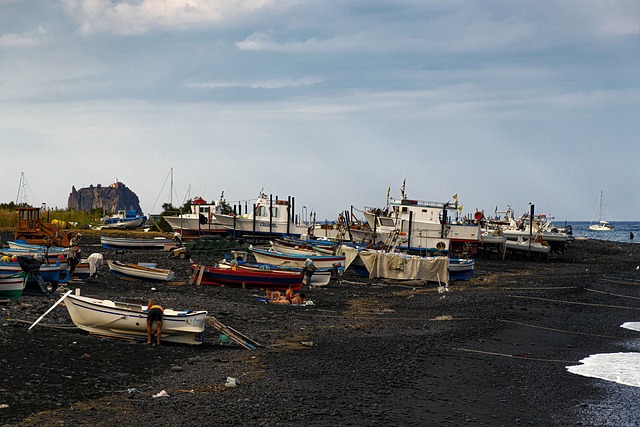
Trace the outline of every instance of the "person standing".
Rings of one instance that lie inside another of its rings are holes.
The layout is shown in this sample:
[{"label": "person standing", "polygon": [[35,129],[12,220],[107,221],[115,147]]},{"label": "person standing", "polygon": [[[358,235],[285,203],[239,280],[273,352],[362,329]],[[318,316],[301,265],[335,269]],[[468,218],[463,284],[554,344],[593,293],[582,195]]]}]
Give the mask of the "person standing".
[{"label": "person standing", "polygon": [[632,244],[634,237],[634,233],[632,232],[630,232],[629,239],[630,237],[630,241]]},{"label": "person standing", "polygon": [[146,344],[152,344],[152,327],[155,320],[156,324],[156,343],[160,345],[162,329],[163,321],[163,315],[164,309],[160,305],[154,304],[152,299],[148,299],[147,316],[147,340]]}]

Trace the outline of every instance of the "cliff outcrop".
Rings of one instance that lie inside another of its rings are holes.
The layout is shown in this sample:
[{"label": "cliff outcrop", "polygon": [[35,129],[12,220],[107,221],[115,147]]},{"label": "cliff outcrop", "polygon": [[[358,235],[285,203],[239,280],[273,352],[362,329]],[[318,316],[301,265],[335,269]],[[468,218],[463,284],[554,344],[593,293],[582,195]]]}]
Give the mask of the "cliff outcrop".
[{"label": "cliff outcrop", "polygon": [[100,183],[95,186],[91,185],[87,188],[82,188],[77,190],[74,185],[68,199],[68,208],[81,211],[89,211],[95,209],[102,209],[108,213],[115,213],[120,210],[134,210],[139,213],[142,213],[138,196],[123,183],[116,181],[116,182],[104,188]]}]

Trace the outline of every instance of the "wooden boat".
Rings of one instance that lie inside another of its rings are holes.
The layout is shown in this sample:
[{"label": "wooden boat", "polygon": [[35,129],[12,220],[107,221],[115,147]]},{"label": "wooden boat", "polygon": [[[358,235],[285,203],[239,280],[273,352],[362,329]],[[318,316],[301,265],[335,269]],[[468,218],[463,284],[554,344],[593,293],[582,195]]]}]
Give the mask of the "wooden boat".
[{"label": "wooden boat", "polygon": [[[59,262],[54,263],[56,264],[42,264],[37,271],[39,272],[45,282],[50,282],[54,284],[63,283],[69,280],[69,271],[62,269]],[[19,262],[15,262],[0,262],[0,275],[7,275],[16,274],[24,271]],[[33,279],[29,273],[27,281],[32,283]]]},{"label": "wooden boat", "polygon": [[310,259],[313,261],[317,268],[332,268],[336,263],[340,267],[344,267],[345,259],[345,255],[303,255],[285,254],[271,250],[261,249],[250,246],[249,248],[254,255],[258,263],[271,264],[280,266],[284,265],[292,267],[303,267],[306,260]]},{"label": "wooden boat", "polygon": [[0,298],[13,299],[11,300],[18,299],[23,293],[26,281],[26,274],[22,273],[16,274],[4,274],[0,275]]},{"label": "wooden boat", "polygon": [[[202,277],[201,284],[247,288],[262,288],[276,290],[284,290],[288,289],[289,285],[293,285],[293,289],[296,291],[300,290],[302,286],[303,274],[300,272],[273,270],[234,268],[230,266],[216,265],[218,266],[205,266]],[[192,263],[190,268],[195,269],[196,265]]]},{"label": "wooden boat", "polygon": [[[69,294],[64,301],[65,305],[74,324],[79,328],[92,334],[117,338],[127,338],[147,341],[146,328],[147,308],[146,304],[133,304],[85,297],[80,295],[76,289],[76,294]],[[164,309],[163,322],[161,340],[163,341],[187,344],[201,344],[204,340],[206,311]],[[156,326],[152,325],[154,331]]]},{"label": "wooden boat", "polygon": [[[277,271],[294,272],[302,274],[302,268],[296,267],[276,266],[276,265],[253,263],[240,263],[237,267],[241,269],[258,270],[270,270]],[[332,277],[332,269],[326,268],[316,269],[311,278],[310,286],[324,286],[328,284]]]},{"label": "wooden boat", "polygon": [[108,266],[111,272],[119,276],[133,278],[148,281],[169,281],[173,279],[175,272],[171,270],[155,268],[137,264],[125,263],[115,260],[107,260]]},{"label": "wooden boat", "polygon": [[106,228],[112,228],[129,229],[142,227],[148,218],[144,215],[140,215],[134,210],[120,210],[115,214],[102,218],[102,224],[97,228],[101,229]]},{"label": "wooden boat", "polygon": [[474,260],[472,259],[450,258],[449,261],[448,271],[450,280],[468,280],[472,279],[474,274],[475,264]]},{"label": "wooden boat", "polygon": [[[78,250],[77,247],[66,247],[48,246],[32,244],[27,243],[23,241],[9,241],[7,242],[9,249],[16,250],[25,250],[30,252],[39,253],[60,254],[72,255]],[[1,250],[6,250],[6,247]]]},{"label": "wooden boat", "polygon": [[175,244],[174,240],[170,238],[157,237],[151,238],[131,238],[113,237],[101,235],[101,244],[103,248],[112,249],[164,249],[168,246]]}]

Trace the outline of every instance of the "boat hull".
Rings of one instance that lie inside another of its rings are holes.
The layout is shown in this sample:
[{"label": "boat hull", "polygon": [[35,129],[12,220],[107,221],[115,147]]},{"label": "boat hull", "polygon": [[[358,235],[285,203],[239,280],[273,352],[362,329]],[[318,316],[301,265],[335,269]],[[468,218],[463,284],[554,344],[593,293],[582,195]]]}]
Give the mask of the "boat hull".
[{"label": "boat hull", "polygon": [[110,249],[165,249],[166,245],[170,245],[175,243],[173,239],[165,238],[126,238],[112,237],[101,235],[101,244],[103,248]]},{"label": "boat hull", "polygon": [[171,217],[165,216],[164,219],[172,228],[176,232],[180,233],[183,238],[202,235],[227,235],[227,229],[218,222],[208,222],[204,224],[201,223],[198,217],[178,217],[180,216]]},{"label": "boat hull", "polygon": [[333,268],[336,263],[338,267],[344,267],[345,261],[345,256],[343,255],[330,256],[326,255],[302,255],[284,254],[277,252],[255,248],[250,245],[250,249],[254,255],[258,263],[271,264],[281,266],[285,265],[291,267],[304,267],[304,264],[307,259],[311,259],[317,268]]},{"label": "boat hull", "polygon": [[156,282],[170,281],[173,279],[175,272],[171,270],[154,268],[128,263],[122,263],[118,261],[108,260],[106,261],[111,272],[119,276],[137,279],[147,281],[158,281]]},{"label": "boat hull", "polygon": [[5,299],[9,299],[14,300],[19,298],[23,293],[25,285],[25,275],[21,273],[17,274],[7,275],[0,276],[0,298]]},{"label": "boat hull", "polygon": [[[147,341],[147,317],[146,306],[97,299],[71,294],[65,300],[65,305],[74,324],[79,328],[93,334],[117,338],[127,338]],[[199,345],[204,341],[206,311],[178,311],[165,309],[163,317],[163,323],[161,341]]]},{"label": "boat hull", "polygon": [[[285,290],[292,286],[294,291],[300,290],[302,286],[303,274],[298,272],[286,272],[271,270],[252,270],[240,268],[234,269],[227,267],[222,267],[206,266],[203,273],[201,284],[246,288],[262,288],[276,290]],[[192,270],[196,266],[192,264]]]}]

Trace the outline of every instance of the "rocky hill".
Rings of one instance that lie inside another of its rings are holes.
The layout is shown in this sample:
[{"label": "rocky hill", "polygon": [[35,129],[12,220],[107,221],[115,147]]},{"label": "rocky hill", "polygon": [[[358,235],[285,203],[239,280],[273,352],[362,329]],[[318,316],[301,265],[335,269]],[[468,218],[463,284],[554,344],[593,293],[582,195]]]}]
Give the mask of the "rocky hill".
[{"label": "rocky hill", "polygon": [[138,196],[123,183],[116,180],[116,182],[104,188],[100,183],[95,186],[91,185],[87,188],[82,188],[77,190],[74,185],[68,199],[68,208],[83,211],[89,211],[96,208],[101,209],[108,213],[114,213],[120,210],[135,210],[139,213],[142,213]]}]

